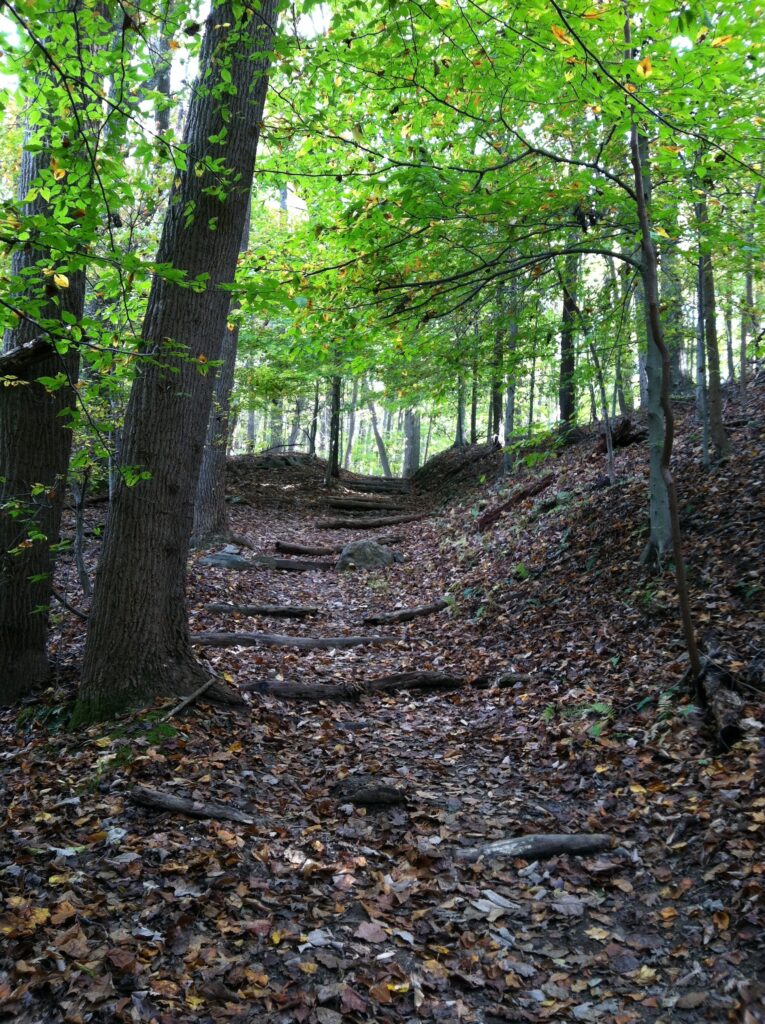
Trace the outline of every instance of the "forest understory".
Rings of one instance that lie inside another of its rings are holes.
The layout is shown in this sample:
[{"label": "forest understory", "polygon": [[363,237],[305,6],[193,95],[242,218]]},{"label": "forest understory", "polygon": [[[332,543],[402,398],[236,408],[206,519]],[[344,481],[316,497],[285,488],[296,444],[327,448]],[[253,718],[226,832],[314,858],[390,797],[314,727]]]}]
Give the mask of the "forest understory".
[{"label": "forest understory", "polygon": [[[743,1022],[765,1022],[763,714],[765,651],[765,387],[760,379],[742,406],[731,388],[724,407],[735,456],[705,471],[691,403],[681,405],[675,458],[695,620],[704,649],[725,666],[744,701],[741,741],[725,751],[682,685],[686,667],[670,563],[657,573],[638,564],[646,533],[646,442],[617,451],[618,485],[604,488],[596,433],[503,479],[500,452],[452,449],[424,468],[383,517],[428,516],[376,530],[318,528],[319,521],[369,513],[331,508],[328,499],[359,497],[347,472],[330,495],[318,460],[244,457],[230,463],[231,526],[249,544],[230,553],[284,558],[275,542],[330,548],[351,540],[395,533],[404,561],[371,571],[334,571],[334,555],[303,555],[327,564],[295,573],[264,564],[238,570],[205,564],[200,550],[189,561],[188,596],[192,631],[383,639],[343,649],[297,649],[285,646],[199,646],[198,654],[246,703],[235,709],[198,700],[175,714],[172,700],[89,729],[67,731],[86,631],[84,620],[59,606],[53,644],[55,687],[2,713],[0,1019],[33,1023],[270,1021],[327,1024],[368,1020],[462,1022]],[[483,843],[527,835],[605,835],[602,852],[529,858],[480,852]],[[363,692],[370,681],[405,672],[440,673],[453,679],[444,689]],[[215,603],[316,608],[302,619],[210,611]],[[191,814],[147,808],[136,786],[196,802]],[[72,554],[62,557],[56,589],[74,607],[83,605]],[[349,684],[342,694],[293,701],[278,684]],[[364,624],[368,616],[435,603],[444,597],[447,607],[403,622]],[[87,510],[86,563],[95,565],[104,507]],[[534,481],[541,489],[487,522],[479,518]]]}]

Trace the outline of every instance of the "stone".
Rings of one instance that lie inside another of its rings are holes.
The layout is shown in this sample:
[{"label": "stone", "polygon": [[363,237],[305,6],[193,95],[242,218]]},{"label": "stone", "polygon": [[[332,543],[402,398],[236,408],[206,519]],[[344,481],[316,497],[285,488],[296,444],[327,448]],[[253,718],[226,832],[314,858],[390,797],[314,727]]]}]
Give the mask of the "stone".
[{"label": "stone", "polygon": [[372,540],[359,540],[347,544],[343,549],[336,564],[336,569],[341,570],[351,568],[368,570],[383,567],[394,563],[403,561],[403,556]]}]

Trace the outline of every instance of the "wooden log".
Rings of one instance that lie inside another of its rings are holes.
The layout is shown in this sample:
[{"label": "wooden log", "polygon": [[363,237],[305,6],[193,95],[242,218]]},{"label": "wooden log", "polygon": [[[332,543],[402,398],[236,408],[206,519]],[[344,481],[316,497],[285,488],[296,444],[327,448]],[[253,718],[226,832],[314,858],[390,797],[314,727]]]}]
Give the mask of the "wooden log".
[{"label": "wooden log", "polygon": [[477,520],[478,532],[483,532],[496,522],[504,513],[527,498],[535,496],[547,488],[555,478],[554,474],[550,473],[532,482],[524,487],[516,489],[507,501],[500,505],[486,511]]},{"label": "wooden log", "polygon": [[275,547],[277,551],[287,554],[298,555],[309,555],[330,556],[341,553],[343,545],[334,545],[330,547],[313,546],[276,540]]},{"label": "wooden log", "polygon": [[[304,555],[319,555],[330,556],[340,554],[346,545],[345,543],[340,543],[329,546],[314,546],[276,540],[275,545],[276,550],[285,554]],[[382,535],[371,539],[384,546],[391,546],[401,543],[404,539],[401,534],[392,534],[388,535]]]},{"label": "wooden log", "polygon": [[200,564],[237,571],[241,571],[257,569],[268,569],[297,572],[334,569],[334,564],[330,562],[312,561],[299,559],[277,558],[270,556],[260,556],[250,559],[237,555],[220,553],[200,558]]},{"label": "wooden log", "polygon": [[531,860],[543,859],[563,854],[585,855],[603,852],[612,846],[611,836],[600,834],[531,834],[492,842],[477,847],[458,850],[456,854],[458,859],[472,862],[481,858],[504,857]]},{"label": "wooden log", "polygon": [[368,479],[351,481],[343,480],[341,485],[347,489],[355,491],[375,493],[408,493],[410,489],[409,481],[405,481],[400,479],[380,478],[366,478]]},{"label": "wooden log", "polygon": [[331,508],[346,510],[371,511],[382,510],[403,512],[405,507],[390,500],[365,498],[347,498],[339,497],[329,499],[328,503]]},{"label": "wooden log", "polygon": [[141,806],[176,813],[181,813],[192,817],[228,820],[248,825],[254,824],[255,820],[251,815],[231,805],[210,801],[192,800],[142,786],[135,786],[130,793],[130,801]]},{"label": "wooden log", "polygon": [[340,803],[349,803],[357,806],[372,807],[384,807],[407,803],[407,796],[404,790],[378,781],[373,777],[366,776],[349,776],[333,786],[330,792]]},{"label": "wooden log", "polygon": [[429,517],[429,513],[416,514],[378,518],[325,520],[317,523],[316,528],[321,529],[368,529],[379,528],[422,520]]},{"label": "wooden log", "polygon": [[266,616],[298,619],[317,614],[320,609],[316,606],[268,605],[237,605],[222,603],[213,603],[206,606],[207,611],[226,614],[239,614],[251,616]]},{"label": "wooden log", "polygon": [[388,644],[398,642],[397,637],[370,636],[308,637],[261,633],[238,633],[209,631],[191,634],[192,645],[218,647],[222,648],[238,646],[280,646],[304,649],[338,649],[370,644]]},{"label": "wooden log", "polygon": [[365,625],[389,624],[413,620],[415,618],[434,614],[447,608],[450,603],[442,599],[431,604],[384,613],[377,613],[365,616],[363,620]]},{"label": "wooden log", "polygon": [[260,680],[245,684],[240,688],[246,692],[255,692],[276,697],[280,699],[313,701],[330,700],[354,700],[369,694],[381,692],[393,692],[401,690],[432,690],[449,691],[464,688],[467,684],[466,679],[448,674],[430,671],[399,673],[366,681],[356,681],[331,684],[313,683],[296,683],[267,680]]}]

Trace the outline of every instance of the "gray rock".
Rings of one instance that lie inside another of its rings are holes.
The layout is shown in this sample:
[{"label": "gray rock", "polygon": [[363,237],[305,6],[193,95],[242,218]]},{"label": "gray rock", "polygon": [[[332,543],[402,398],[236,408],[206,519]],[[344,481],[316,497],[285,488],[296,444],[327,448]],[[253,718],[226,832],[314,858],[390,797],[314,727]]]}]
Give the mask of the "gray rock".
[{"label": "gray rock", "polygon": [[360,540],[349,543],[344,547],[336,564],[336,569],[343,570],[348,568],[365,569],[372,569],[386,566],[394,563],[403,561],[403,556],[396,552],[371,540]]}]

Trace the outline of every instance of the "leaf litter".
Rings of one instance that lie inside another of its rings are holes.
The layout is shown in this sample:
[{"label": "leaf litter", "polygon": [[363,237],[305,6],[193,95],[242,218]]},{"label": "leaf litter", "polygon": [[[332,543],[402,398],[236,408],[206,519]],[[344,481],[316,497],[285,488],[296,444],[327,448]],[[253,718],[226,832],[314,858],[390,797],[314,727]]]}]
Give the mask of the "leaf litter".
[{"label": "leaf litter", "polygon": [[[467,1022],[760,1022],[765,1020],[763,976],[763,733],[761,657],[765,647],[763,603],[763,396],[757,388],[735,422],[736,457],[709,473],[701,471],[695,426],[685,417],[677,458],[696,619],[706,644],[722,650],[747,702],[743,741],[722,752],[680,685],[686,667],[676,622],[670,566],[654,576],[637,565],[645,530],[645,448],[637,445],[618,454],[619,485],[607,490],[592,487],[602,469],[591,435],[548,461],[556,488],[508,510],[483,534],[475,526],[479,513],[505,500],[513,485],[496,474],[501,456],[490,453],[427,475],[406,502],[439,516],[395,527],[406,562],[370,572],[286,574],[264,568],[234,574],[190,561],[188,595],[192,630],[272,628],[273,621],[209,612],[210,602],[317,605],[317,617],[288,623],[293,635],[358,634],[365,614],[430,603],[449,594],[447,611],[378,629],[395,644],[337,651],[242,648],[203,651],[210,668],[234,686],[262,680],[338,682],[415,670],[450,671],[470,679],[514,670],[519,680],[502,689],[376,694],[353,701],[287,702],[254,691],[240,712],[198,703],[164,723],[172,701],[74,734],[64,729],[84,637],[83,623],[62,612],[54,634],[55,687],[2,716],[0,1019],[24,1022],[264,1021],[330,1024],[365,1020]],[[279,468],[240,458],[232,466],[232,526],[262,553],[273,553],[275,540],[320,543],[314,523],[327,511],[319,463]],[[460,859],[458,850],[529,833],[608,833],[611,849],[584,857]],[[254,822],[202,819],[137,807],[129,797],[136,785],[195,801],[230,805]],[[346,802],[332,790],[357,775],[406,792],[406,803],[376,808]],[[63,558],[58,585],[75,598],[72,563]]]}]

